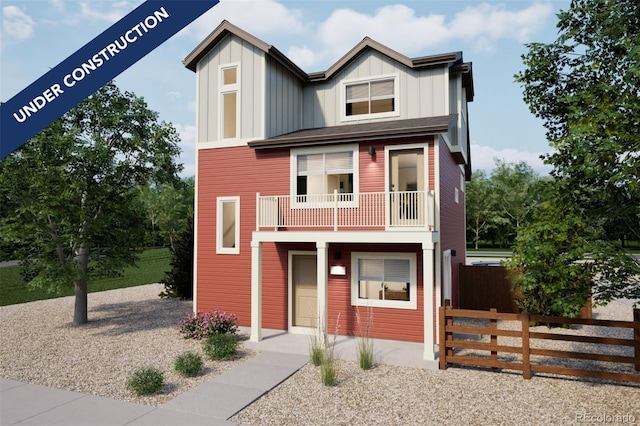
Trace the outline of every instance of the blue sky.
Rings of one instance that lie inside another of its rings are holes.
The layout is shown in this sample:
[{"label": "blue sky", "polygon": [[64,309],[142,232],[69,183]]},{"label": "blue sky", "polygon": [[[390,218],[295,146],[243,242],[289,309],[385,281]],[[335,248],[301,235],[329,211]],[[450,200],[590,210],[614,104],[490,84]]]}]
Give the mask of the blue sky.
[{"label": "blue sky", "polygon": [[[387,1],[377,0],[335,1],[303,0],[222,0],[219,4],[116,78],[118,87],[144,97],[151,109],[158,112],[162,120],[174,123],[182,138],[180,160],[185,166],[184,176],[194,174],[195,118],[195,74],[183,67],[182,61],[224,18],[277,48],[307,72],[324,71],[366,35],[407,56],[412,57],[462,50],[465,60],[473,63],[475,98],[469,109],[473,169],[492,170],[495,157],[510,162],[525,161],[542,175],[550,170],[537,157],[549,151],[541,121],[532,116],[522,99],[522,88],[514,82],[513,75],[523,68],[521,58],[528,42],[549,42],[556,38],[556,12],[569,6],[569,1],[440,1],[418,0]],[[84,45],[138,5],[139,1],[2,0],[2,24],[0,32],[0,101],[6,101]]]}]

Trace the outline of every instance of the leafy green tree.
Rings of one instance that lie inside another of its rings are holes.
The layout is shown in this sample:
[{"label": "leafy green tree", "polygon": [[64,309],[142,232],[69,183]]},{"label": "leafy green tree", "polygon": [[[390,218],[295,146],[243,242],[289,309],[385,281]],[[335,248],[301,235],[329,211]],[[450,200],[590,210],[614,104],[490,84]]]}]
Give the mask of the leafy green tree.
[{"label": "leafy green tree", "polygon": [[541,178],[526,162],[508,163],[502,160],[495,159],[495,167],[488,178],[484,171],[475,171],[466,188],[466,205],[467,229],[470,235],[468,239],[474,243],[476,249],[481,239],[488,239],[502,247],[513,245],[518,227],[527,221],[539,202]]},{"label": "leafy green tree", "polygon": [[[523,58],[526,69],[515,76],[524,88],[524,99],[534,114],[543,120],[550,145],[555,150],[544,159],[554,167],[552,173],[558,204],[557,209],[584,225],[585,235],[583,253],[591,252],[592,290],[596,303],[605,303],[616,297],[640,298],[640,266],[637,260],[615,244],[613,232],[640,238],[640,101],[640,10],[636,0],[573,0],[568,10],[558,13],[558,39],[550,44],[532,43]],[[559,219],[551,214],[550,218],[538,217],[538,221],[548,222]],[[566,232],[560,227],[555,233]]]},{"label": "leafy green tree", "polygon": [[539,202],[539,190],[538,188],[539,176],[527,163],[523,161],[516,163],[507,163],[503,160],[495,159],[496,168],[491,172],[491,178],[494,194],[497,201],[497,209],[496,213],[507,222],[514,233],[530,216],[532,212]]},{"label": "leafy green tree", "polygon": [[114,83],[108,83],[0,163],[0,197],[8,214],[0,219],[0,233],[20,249],[13,254],[24,260],[26,275],[30,284],[46,287],[71,285],[75,287],[74,324],[87,323],[87,280],[89,273],[116,274],[124,266],[135,262],[138,245],[142,238],[144,209],[137,199],[137,188],[150,182],[174,182],[180,169],[174,160],[179,152],[177,132],[172,125],[158,121],[158,114],[149,110],[144,100],[128,92],[122,93]]},{"label": "leafy green tree", "polygon": [[193,299],[193,278],[194,256],[194,223],[193,210],[190,209],[183,228],[171,249],[172,260],[171,261],[171,270],[166,273],[162,281],[165,287],[164,291],[160,293],[160,297],[177,297],[183,299]]},{"label": "leafy green tree", "polygon": [[495,220],[495,207],[494,194],[491,182],[487,177],[485,172],[481,170],[477,170],[472,175],[470,182],[468,182],[465,188],[466,217],[467,225],[467,229],[470,233],[470,238],[473,242],[475,249],[478,249],[480,239],[485,236],[486,232],[493,224]]},{"label": "leafy green tree", "polygon": [[193,209],[195,181],[192,176],[177,183],[160,185],[155,184],[141,187],[140,192],[140,199],[145,208],[148,224],[150,228],[149,235],[145,240],[151,245],[162,244],[174,248],[175,240],[188,219],[188,212]]}]

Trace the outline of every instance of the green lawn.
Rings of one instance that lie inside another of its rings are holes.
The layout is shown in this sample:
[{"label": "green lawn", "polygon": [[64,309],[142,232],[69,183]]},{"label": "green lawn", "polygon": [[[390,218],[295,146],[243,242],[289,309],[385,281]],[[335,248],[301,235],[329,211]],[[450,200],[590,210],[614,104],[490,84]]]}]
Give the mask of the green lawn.
[{"label": "green lawn", "polygon": [[[89,292],[95,292],[141,285],[159,282],[170,268],[170,254],[167,248],[149,249],[141,254],[137,266],[125,268],[121,277],[109,278],[101,278],[90,280],[89,285]],[[71,287],[61,292],[51,293],[41,289],[34,289],[26,285],[21,276],[19,266],[0,268],[0,306],[73,295],[75,290]]]}]

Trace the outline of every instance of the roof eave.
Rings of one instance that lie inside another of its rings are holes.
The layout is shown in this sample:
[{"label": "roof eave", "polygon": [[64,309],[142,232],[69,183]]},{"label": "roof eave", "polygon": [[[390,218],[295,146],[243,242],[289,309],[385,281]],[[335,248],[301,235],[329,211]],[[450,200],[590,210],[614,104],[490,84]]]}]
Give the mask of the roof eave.
[{"label": "roof eave", "polygon": [[419,126],[411,128],[395,129],[380,129],[351,133],[320,135],[296,136],[296,131],[288,137],[278,137],[271,140],[270,139],[253,141],[248,143],[249,147],[257,150],[290,147],[294,146],[299,147],[325,145],[330,143],[334,144],[396,139],[426,136],[449,132],[452,126],[456,123],[457,115],[450,115],[449,120],[445,123],[441,123],[429,126]]}]

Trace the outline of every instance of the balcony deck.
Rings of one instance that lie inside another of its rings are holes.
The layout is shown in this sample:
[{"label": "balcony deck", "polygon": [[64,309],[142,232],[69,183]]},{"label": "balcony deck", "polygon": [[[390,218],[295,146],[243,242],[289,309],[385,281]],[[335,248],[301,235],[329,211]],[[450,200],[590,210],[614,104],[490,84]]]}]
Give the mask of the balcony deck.
[{"label": "balcony deck", "polygon": [[433,191],[378,192],[374,193],[335,193],[331,194],[317,195],[257,195],[257,220],[256,231],[319,230],[372,230],[401,231],[414,230],[435,231],[435,204]]}]

